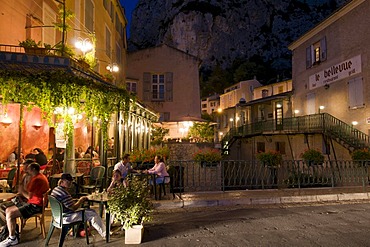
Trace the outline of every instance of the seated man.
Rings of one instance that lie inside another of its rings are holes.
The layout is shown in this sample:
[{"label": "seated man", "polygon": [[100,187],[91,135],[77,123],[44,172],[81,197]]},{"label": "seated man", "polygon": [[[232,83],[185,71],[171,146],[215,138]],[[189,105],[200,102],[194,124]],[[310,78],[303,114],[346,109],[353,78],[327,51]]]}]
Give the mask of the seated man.
[{"label": "seated man", "polygon": [[124,185],[126,186],[126,180],[125,180],[127,175],[132,172],[136,172],[132,169],[130,162],[130,156],[129,154],[125,154],[120,162],[119,162],[114,166],[114,170],[119,170],[121,173],[121,179]]},{"label": "seated man", "polygon": [[[64,173],[58,183],[58,186],[53,189],[51,195],[63,204],[63,211],[69,214],[62,219],[66,223],[70,223],[75,221],[82,220],[80,212],[72,213],[79,208],[87,198],[86,196],[81,197],[76,201],[74,201],[71,195],[68,191],[72,184],[73,179],[70,174]],[[105,226],[100,216],[92,209],[85,209],[85,219],[90,222],[90,223],[97,231],[105,239]]]},{"label": "seated man", "polygon": [[[20,204],[24,202],[27,202],[27,198],[24,197],[21,193],[17,193],[17,196],[10,201],[6,201],[1,203],[0,206],[0,229],[1,227],[0,236],[0,241],[1,241],[5,240],[8,236],[9,232],[6,223],[5,211],[7,207],[8,207]],[[23,191],[27,191],[27,186],[31,178],[31,176],[28,172],[28,166],[34,162],[34,161],[29,159],[24,161],[22,171],[20,175],[21,179],[21,181],[18,186],[17,175],[14,178],[13,182],[13,186],[18,192],[18,187],[22,186]],[[18,235],[18,229],[16,229],[16,235]],[[16,237],[19,238],[19,236]]]},{"label": "seated man", "polygon": [[29,200],[26,202],[22,202],[10,207],[6,208],[5,213],[7,226],[9,231],[9,237],[0,243],[0,247],[12,246],[18,244],[18,240],[15,234],[16,222],[16,218],[21,217],[25,218],[29,218],[33,215],[42,212],[43,204],[43,194],[49,190],[49,184],[47,179],[44,175],[40,173],[40,168],[39,164],[35,163],[31,163],[28,168],[28,171],[31,176],[31,179],[28,184],[26,191],[21,185],[18,189],[18,193],[22,195]]}]

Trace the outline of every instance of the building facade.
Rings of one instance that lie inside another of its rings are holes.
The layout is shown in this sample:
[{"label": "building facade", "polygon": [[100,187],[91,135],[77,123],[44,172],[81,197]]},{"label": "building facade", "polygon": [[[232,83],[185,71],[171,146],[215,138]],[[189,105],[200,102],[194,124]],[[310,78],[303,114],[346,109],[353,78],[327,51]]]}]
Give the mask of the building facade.
[{"label": "building facade", "polygon": [[127,89],[136,89],[136,94],[139,100],[160,114],[160,121],[165,129],[169,129],[170,133],[166,138],[176,139],[185,137],[189,122],[197,121],[201,121],[199,77],[199,72],[200,60],[197,58],[184,52],[163,44],[158,46],[133,52],[128,54],[127,63],[128,67],[127,72]]},{"label": "building facade", "polygon": [[[73,0],[59,1],[49,0],[17,1],[3,0],[2,5],[2,14],[0,18],[0,71],[15,70],[27,73],[32,70],[35,74],[53,71],[65,71],[66,75],[90,82],[92,87],[106,87],[108,91],[125,87],[126,67],[126,28],[127,22],[123,9],[118,0]],[[62,142],[58,142],[55,132],[42,117],[40,110],[36,105],[30,112],[20,110],[19,104],[15,104],[0,105],[0,147],[2,151],[0,155],[0,161],[6,161],[7,157],[19,144],[25,153],[36,147],[41,148],[45,153],[55,145],[63,147]],[[148,109],[138,101],[123,102],[116,112],[104,120],[109,122],[107,131],[110,142],[110,148],[115,147],[110,154],[119,157],[124,153],[137,149],[148,148],[150,144],[150,134],[152,123],[158,120],[156,112]],[[99,147],[102,154],[106,151],[102,149],[102,139],[98,123],[84,118],[83,112],[76,121],[74,131],[74,147],[86,150],[88,146]],[[45,53],[30,53],[18,44],[31,38],[43,48],[47,43],[52,48]],[[89,56],[94,57],[94,63],[90,64],[91,68],[84,68],[79,62],[79,58]],[[18,138],[19,124],[22,124],[21,143]],[[19,121],[21,112],[23,113],[23,121]],[[113,66],[117,66],[119,71],[113,70]],[[77,90],[79,86],[71,85]],[[99,97],[97,94],[88,97]],[[93,47],[85,47],[90,43]],[[107,80],[108,76],[115,79]]]},{"label": "building facade", "polygon": [[208,97],[204,98],[201,99],[201,108],[202,114],[207,114],[211,115],[216,112],[220,107],[220,98],[218,94],[215,94]]},{"label": "building facade", "polygon": [[[370,34],[367,30],[367,25],[370,21],[369,11],[370,7],[370,2],[362,0],[353,0],[294,42],[288,48],[293,51],[292,69],[294,93],[293,98],[293,109],[304,115],[319,113],[327,113],[342,121],[349,126],[354,128],[353,132],[358,130],[369,136],[370,122],[370,113],[368,108],[370,101],[369,84],[370,78],[370,65],[369,60],[370,48],[368,41]],[[345,151],[336,153],[344,158],[349,158],[349,152],[353,151],[353,147]],[[320,135],[312,138],[320,139]],[[318,147],[322,151],[322,145]]]}]

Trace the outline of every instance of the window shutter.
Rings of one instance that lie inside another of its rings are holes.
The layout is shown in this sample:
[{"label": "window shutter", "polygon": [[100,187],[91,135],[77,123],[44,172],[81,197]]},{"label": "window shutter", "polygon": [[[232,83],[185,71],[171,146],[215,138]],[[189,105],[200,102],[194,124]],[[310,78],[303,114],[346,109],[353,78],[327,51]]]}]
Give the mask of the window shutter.
[{"label": "window shutter", "polygon": [[172,102],[173,100],[173,73],[171,72],[167,72],[165,73],[166,87],[166,101],[168,101]]},{"label": "window shutter", "polygon": [[151,83],[151,74],[147,72],[144,72],[143,75],[143,100],[146,101],[151,101],[150,93]]},{"label": "window shutter", "polygon": [[312,65],[312,61],[311,50],[311,46],[310,46],[306,48],[306,68],[310,68]]},{"label": "window shutter", "polygon": [[325,61],[327,58],[326,40],[326,37],[323,37],[320,41],[320,46],[321,52],[320,57],[320,61]]},{"label": "window shutter", "polygon": [[349,108],[352,109],[354,109],[365,106],[364,105],[363,96],[363,86],[362,77],[357,77],[359,78],[355,78],[349,81],[348,85],[349,101]]}]

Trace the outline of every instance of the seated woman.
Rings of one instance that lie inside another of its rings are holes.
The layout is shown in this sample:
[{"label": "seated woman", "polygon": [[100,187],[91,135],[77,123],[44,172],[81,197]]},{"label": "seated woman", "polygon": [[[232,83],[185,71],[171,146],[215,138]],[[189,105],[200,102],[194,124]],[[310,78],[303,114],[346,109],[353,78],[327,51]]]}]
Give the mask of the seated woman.
[{"label": "seated woman", "polygon": [[[144,173],[149,174],[156,174],[156,184],[160,184],[164,182],[165,183],[169,183],[170,181],[169,175],[166,169],[163,158],[161,156],[157,155],[154,159],[155,164],[153,168],[146,170],[143,171]],[[153,181],[150,181],[150,184],[153,184]]]}]

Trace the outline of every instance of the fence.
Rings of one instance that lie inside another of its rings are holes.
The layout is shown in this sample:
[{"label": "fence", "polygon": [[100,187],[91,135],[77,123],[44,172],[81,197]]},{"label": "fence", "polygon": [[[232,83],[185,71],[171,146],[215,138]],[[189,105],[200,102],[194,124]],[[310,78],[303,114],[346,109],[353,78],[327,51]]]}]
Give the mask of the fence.
[{"label": "fence", "polygon": [[175,192],[179,193],[201,191],[217,191],[255,189],[290,188],[327,187],[358,186],[366,187],[369,183],[370,170],[367,161],[360,162],[350,161],[327,161],[321,164],[308,164],[303,161],[285,161],[281,164],[277,166],[272,166],[258,162],[228,160],[213,164],[203,164],[193,161],[169,161],[167,165],[171,166],[171,173],[173,177],[173,183]]}]

